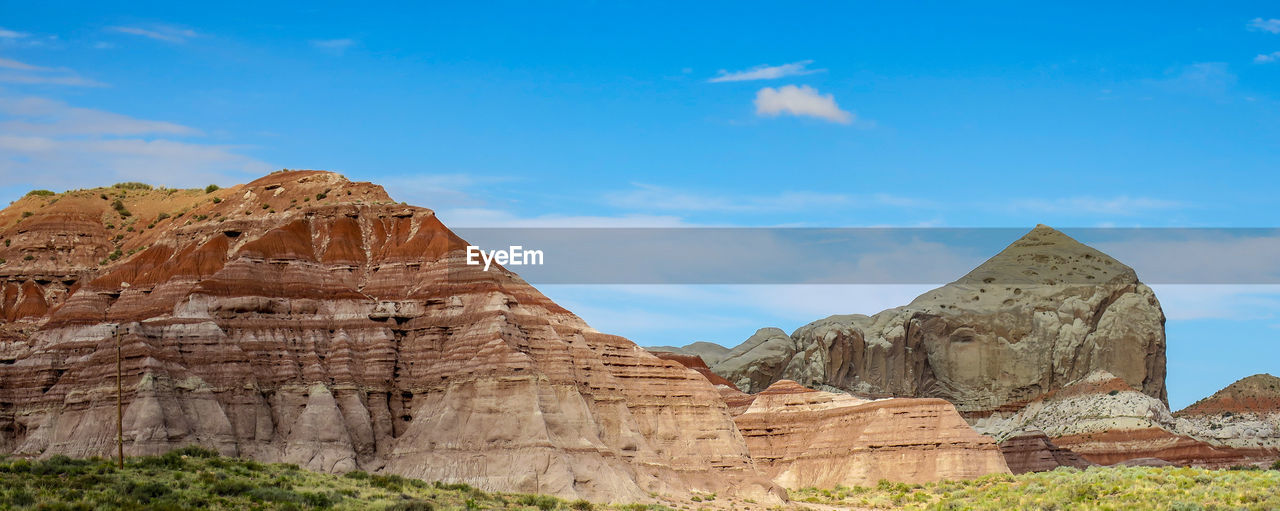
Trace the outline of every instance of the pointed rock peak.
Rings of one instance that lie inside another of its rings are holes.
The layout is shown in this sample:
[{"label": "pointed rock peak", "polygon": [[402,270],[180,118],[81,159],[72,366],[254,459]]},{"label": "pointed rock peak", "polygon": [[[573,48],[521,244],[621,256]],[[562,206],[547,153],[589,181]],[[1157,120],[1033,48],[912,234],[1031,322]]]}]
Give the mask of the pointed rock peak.
[{"label": "pointed rock peak", "polygon": [[1104,253],[1086,245],[1049,226],[1040,224],[965,276],[956,282],[967,284],[993,284],[997,283],[1016,284],[1069,285],[1138,282],[1134,270]]}]

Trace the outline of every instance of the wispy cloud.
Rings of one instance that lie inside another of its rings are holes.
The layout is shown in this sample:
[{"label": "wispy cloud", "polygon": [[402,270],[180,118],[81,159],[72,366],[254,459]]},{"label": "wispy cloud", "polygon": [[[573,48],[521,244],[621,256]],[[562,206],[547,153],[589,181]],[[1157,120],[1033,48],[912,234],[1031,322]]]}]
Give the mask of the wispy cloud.
[{"label": "wispy cloud", "polygon": [[7,58],[0,58],[0,83],[29,84],[40,84],[74,86],[97,87],[106,85],[102,83],[81,77],[72,70],[65,68],[54,68],[39,66]]},{"label": "wispy cloud", "polygon": [[345,52],[356,44],[355,40],[348,38],[339,38],[341,39],[317,40],[313,40],[310,42],[313,47],[339,56],[344,54]]},{"label": "wispy cloud", "polygon": [[24,38],[28,36],[28,34],[0,27],[0,39],[17,39]]},{"label": "wispy cloud", "polygon": [[1259,17],[1250,21],[1248,26],[1254,30],[1259,30],[1269,32],[1275,34],[1280,34],[1280,19],[1266,19]]},{"label": "wispy cloud", "polygon": [[786,85],[778,88],[766,87],[759,90],[754,101],[757,115],[761,116],[776,117],[784,114],[788,115],[813,117],[842,124],[850,124],[854,117],[852,113],[840,109],[832,94],[821,94],[815,89],[809,86]]},{"label": "wispy cloud", "polygon": [[60,101],[38,97],[0,97],[0,153],[9,156],[0,160],[0,178],[9,183],[21,183],[49,188],[82,186],[84,182],[100,182],[113,179],[135,179],[169,185],[191,186],[212,181],[233,181],[267,171],[271,168],[257,159],[239,153],[239,147],[174,139],[170,137],[192,137],[201,135],[200,130],[165,121],[139,119],[111,112],[71,106]]},{"label": "wispy cloud", "polygon": [[100,110],[74,107],[60,101],[38,97],[28,97],[16,98],[0,97],[0,114],[10,118],[0,122],[0,132],[42,136],[89,135],[131,136],[138,135],[168,135],[191,136],[202,134],[199,130],[169,122],[138,119],[128,116]]},{"label": "wispy cloud", "polygon": [[708,80],[712,83],[748,81],[775,79],[785,77],[812,74],[826,71],[823,69],[807,69],[807,66],[813,62],[812,60],[805,60],[776,66],[760,65],[746,70],[731,72],[724,70],[720,70],[717,76]]},{"label": "wispy cloud", "polygon": [[194,30],[170,25],[151,25],[147,27],[129,26],[117,26],[109,27],[109,30],[120,33],[129,34],[172,43],[184,43],[188,40],[200,36]]},{"label": "wispy cloud", "polygon": [[1131,216],[1153,211],[1175,209],[1186,206],[1182,202],[1145,197],[1118,196],[1114,197],[1096,197],[1083,196],[1053,199],[1034,198],[1013,200],[1006,204],[1011,210],[1041,213],[1073,213],[1077,214]]},{"label": "wispy cloud", "polygon": [[1266,54],[1260,54],[1255,57],[1254,60],[1255,63],[1268,63],[1275,62],[1280,59],[1280,51],[1270,53]]},{"label": "wispy cloud", "polygon": [[1224,62],[1201,62],[1167,70],[1165,79],[1147,82],[1170,92],[1210,96],[1223,96],[1231,92],[1237,82],[1237,77],[1231,70],[1228,64]]},{"label": "wispy cloud", "polygon": [[51,68],[36,66],[18,61],[0,57],[0,69],[9,69],[29,71],[49,71]]},{"label": "wispy cloud", "polygon": [[742,213],[763,212],[798,211],[816,209],[886,207],[917,208],[932,206],[928,201],[886,194],[858,195],[840,194],[806,191],[790,191],[766,195],[725,195],[700,193],[641,183],[632,183],[632,189],[604,194],[603,201],[610,206],[627,210],[698,212],[737,212]]}]

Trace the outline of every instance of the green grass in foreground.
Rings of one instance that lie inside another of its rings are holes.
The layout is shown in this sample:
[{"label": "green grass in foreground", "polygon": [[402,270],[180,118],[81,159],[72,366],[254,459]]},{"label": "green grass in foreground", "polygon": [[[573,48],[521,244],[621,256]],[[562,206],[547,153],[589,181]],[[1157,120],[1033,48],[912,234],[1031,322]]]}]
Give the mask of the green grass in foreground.
[{"label": "green grass in foreground", "polygon": [[863,508],[948,510],[953,509],[994,509],[1167,510],[1280,510],[1280,470],[1212,470],[1172,467],[1093,467],[1086,470],[1062,468],[1053,471],[1018,475],[992,475],[969,481],[949,481],[919,485],[883,482],[874,487],[839,487],[833,490],[805,489],[791,492],[791,498],[798,504],[808,503]]},{"label": "green grass in foreground", "polygon": [[288,464],[265,464],[249,460],[221,457],[207,449],[188,447],[159,456],[127,458],[124,470],[117,470],[115,460],[79,459],[56,456],[43,460],[0,460],[0,509],[99,510],[124,509],[220,509],[309,510],[313,509],[417,511],[439,509],[484,509],[567,510],[614,509],[634,510],[665,509],[658,506],[635,505],[606,507],[583,501],[567,501],[549,496],[483,492],[464,484],[429,483],[393,475],[375,475],[359,472],[337,475],[312,472]]}]

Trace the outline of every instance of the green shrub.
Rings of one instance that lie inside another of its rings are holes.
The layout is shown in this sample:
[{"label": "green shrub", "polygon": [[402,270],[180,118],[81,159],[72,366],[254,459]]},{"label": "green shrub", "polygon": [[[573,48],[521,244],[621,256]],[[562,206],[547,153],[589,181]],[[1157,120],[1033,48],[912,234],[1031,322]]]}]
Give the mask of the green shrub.
[{"label": "green shrub", "polygon": [[57,194],[49,190],[40,189],[36,189],[28,192],[25,196],[52,196]]},{"label": "green shrub", "polygon": [[116,199],[112,205],[113,209],[122,217],[128,217],[132,216],[132,213],[128,211],[121,199]]},{"label": "green shrub", "polygon": [[220,189],[219,185],[213,184],[209,184],[211,185],[206,186],[204,190],[205,190],[205,193],[211,193]]},{"label": "green shrub", "polygon": [[28,254],[22,259],[25,261],[31,261],[35,259],[34,255]]},{"label": "green shrub", "polygon": [[327,193],[321,192],[323,193],[317,193],[315,197],[317,201],[318,200],[322,200],[326,198],[327,198]]},{"label": "green shrub", "polygon": [[218,204],[223,201],[221,200],[223,199],[216,197],[215,196],[212,200],[212,201],[214,204]]},{"label": "green shrub", "polygon": [[163,212],[158,214],[155,221],[157,222],[170,218],[170,214],[166,213]]},{"label": "green shrub", "polygon": [[343,475],[343,477],[356,480],[366,480],[370,477],[368,473],[360,470],[357,470],[349,472]]},{"label": "green shrub", "polygon": [[402,501],[385,508],[388,511],[434,511],[435,507],[432,503],[420,500],[415,500],[411,501]]},{"label": "green shrub", "polygon": [[1274,462],[1273,463],[1270,467],[1271,470],[1275,470],[1280,471],[1280,459],[1279,459]]},{"label": "green shrub", "polygon": [[594,505],[590,502],[582,499],[579,499],[574,501],[570,504],[570,508],[574,510],[581,511],[591,511],[594,509]]},{"label": "green shrub", "polygon": [[127,190],[151,190],[154,188],[150,185],[145,183],[137,182],[121,182],[113,185],[113,188]]},{"label": "green shrub", "polygon": [[22,212],[21,217],[25,219],[26,218],[33,216],[33,213],[29,211],[26,211]]},{"label": "green shrub", "polygon": [[517,502],[522,505],[529,506],[533,506],[543,511],[553,510],[559,507],[561,500],[555,497],[546,495],[522,495]]},{"label": "green shrub", "polygon": [[217,495],[226,496],[230,496],[244,494],[255,487],[245,480],[237,478],[229,478],[214,482],[210,488],[211,492]]}]

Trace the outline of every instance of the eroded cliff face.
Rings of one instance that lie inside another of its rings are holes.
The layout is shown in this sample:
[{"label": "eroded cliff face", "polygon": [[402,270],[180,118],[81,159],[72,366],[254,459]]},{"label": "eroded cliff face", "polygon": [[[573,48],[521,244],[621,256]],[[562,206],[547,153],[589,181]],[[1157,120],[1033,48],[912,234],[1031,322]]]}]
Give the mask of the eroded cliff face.
[{"label": "eroded cliff face", "polygon": [[546,493],[599,500],[636,500],[655,492],[718,491],[776,501],[775,487],[758,476],[745,444],[716,389],[694,371],[653,356],[623,338],[599,333],[503,268],[487,271],[463,265],[463,243],[427,209],[394,204],[380,187],[325,172],[278,172],[248,184],[214,192],[104,189],[24,199],[0,214],[4,321],[0,336],[0,453],[20,455],[109,455],[115,438],[115,351],[117,331],[123,354],[125,451],[132,455],[159,453],[184,444],[204,444],[229,455],[295,463],[317,471],[378,470],[426,479],[468,482],[486,489]]},{"label": "eroded cliff face", "polygon": [[799,328],[789,336],[777,329],[762,329],[710,367],[748,392],[759,392],[777,380],[788,379],[810,386],[847,391],[866,396],[940,397],[953,403],[968,419],[1012,414],[1031,401],[1097,370],[1105,370],[1159,401],[1166,402],[1164,316],[1152,290],[1139,282],[1133,269],[1050,228],[1039,226],[961,279],[920,296],[909,305],[872,315],[832,316]]},{"label": "eroded cliff face", "polygon": [[1003,455],[992,438],[978,434],[961,417],[950,403],[939,399],[896,398],[877,400],[864,400],[845,394],[813,390],[784,379],[755,395],[748,408],[734,419],[746,440],[749,451],[760,467],[781,486],[794,489],[806,487],[867,486],[885,480],[913,483],[974,478],[993,473],[1009,473]]}]

